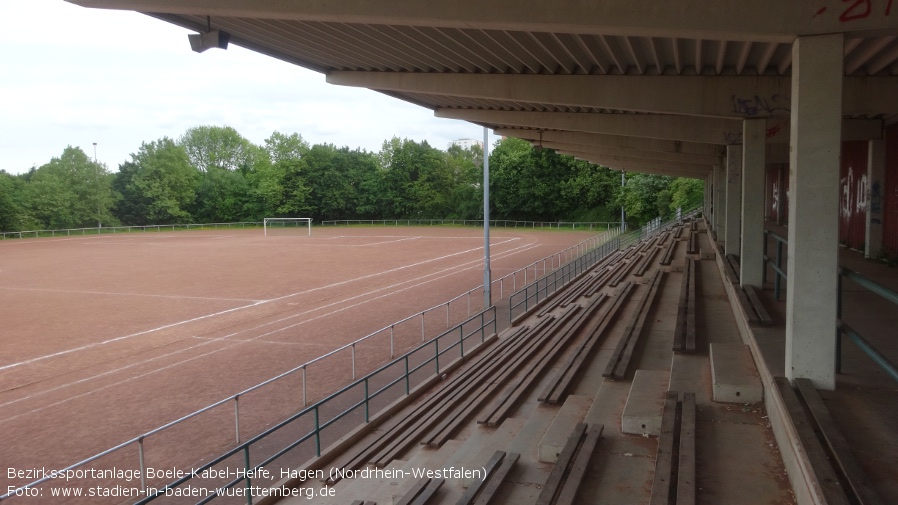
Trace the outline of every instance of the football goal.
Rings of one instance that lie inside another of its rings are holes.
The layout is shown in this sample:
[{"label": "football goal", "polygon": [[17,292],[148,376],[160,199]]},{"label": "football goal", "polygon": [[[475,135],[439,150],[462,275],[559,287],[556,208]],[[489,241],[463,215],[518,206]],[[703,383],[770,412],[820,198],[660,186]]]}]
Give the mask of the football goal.
[{"label": "football goal", "polygon": [[264,232],[265,236],[274,235],[293,235],[306,234],[311,237],[312,218],[264,218],[263,223]]}]

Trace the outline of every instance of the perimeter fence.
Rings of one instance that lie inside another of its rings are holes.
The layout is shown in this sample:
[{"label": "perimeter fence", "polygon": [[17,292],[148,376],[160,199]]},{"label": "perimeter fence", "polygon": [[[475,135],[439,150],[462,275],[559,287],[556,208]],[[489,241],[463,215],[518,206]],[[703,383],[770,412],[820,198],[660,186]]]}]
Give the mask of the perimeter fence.
[{"label": "perimeter fence", "polygon": [[254,227],[263,227],[263,222],[247,222],[219,223],[189,224],[175,224],[128,226],[97,227],[47,230],[37,230],[6,232],[0,232],[0,240],[9,239],[38,238],[57,237],[103,235],[111,234],[136,233],[188,230],[203,230],[226,229]]},{"label": "perimeter fence", "polygon": [[[140,469],[141,485],[134,488],[142,499],[154,499],[166,493],[154,494],[165,482],[148,477],[147,470],[157,468],[204,469],[225,468],[260,468],[277,460],[279,466],[297,466],[344,433],[368,420],[368,412],[376,412],[397,398],[401,389],[396,381],[405,382],[405,392],[435,374],[449,361],[460,358],[474,343],[466,343],[474,334],[483,339],[489,326],[496,332],[496,306],[481,312],[484,291],[481,285],[447,301],[387,326],[274,377],[58,471],[58,476],[46,476],[0,496],[0,500],[24,495],[28,491],[56,485],[60,475],[73,476],[65,485],[83,488],[121,485],[116,479],[96,479],[96,469]],[[501,300],[529,283],[590,255],[621,234],[620,228],[609,230],[491,281],[491,292]],[[352,378],[348,386],[340,388],[344,377]],[[171,484],[177,487],[191,479]],[[97,503],[96,497],[84,503]],[[276,424],[271,419],[285,419]]]},{"label": "perimeter fence", "polygon": [[[321,226],[449,226],[462,226],[483,227],[483,220],[433,219],[391,219],[389,220],[332,220],[322,221]],[[491,220],[489,225],[495,227],[541,229],[578,230],[597,231],[614,229],[620,226],[620,222],[578,222],[556,221],[530,221],[508,220]]]}]

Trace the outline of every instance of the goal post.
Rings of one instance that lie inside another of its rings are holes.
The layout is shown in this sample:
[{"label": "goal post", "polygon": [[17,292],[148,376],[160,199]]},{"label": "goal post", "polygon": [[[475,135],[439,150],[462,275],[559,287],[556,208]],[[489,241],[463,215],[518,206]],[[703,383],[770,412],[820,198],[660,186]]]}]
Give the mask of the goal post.
[{"label": "goal post", "polygon": [[312,227],[312,218],[263,218],[263,228],[265,236],[274,235],[296,235],[300,233],[306,234],[311,237]]}]

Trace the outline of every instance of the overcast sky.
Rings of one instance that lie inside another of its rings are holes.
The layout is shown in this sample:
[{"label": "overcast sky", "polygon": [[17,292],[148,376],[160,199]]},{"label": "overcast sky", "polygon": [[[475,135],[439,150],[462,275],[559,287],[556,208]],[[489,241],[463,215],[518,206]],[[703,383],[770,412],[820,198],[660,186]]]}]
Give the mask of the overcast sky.
[{"label": "overcast sky", "polygon": [[190,127],[202,125],[230,126],[258,145],[273,132],[298,133],[311,143],[326,143],[378,151],[383,141],[393,136],[427,142],[443,150],[451,140],[462,138],[482,139],[482,128],[466,122],[434,118],[432,111],[364,89],[327,85],[323,75],[231,45],[227,51],[210,50],[200,54],[190,51],[186,30],[137,13],[86,9],[58,0],[0,0],[0,169],[15,174],[46,163],[70,145],[82,148],[90,157],[97,142],[97,158],[113,172],[145,143],[167,136],[176,139]]}]

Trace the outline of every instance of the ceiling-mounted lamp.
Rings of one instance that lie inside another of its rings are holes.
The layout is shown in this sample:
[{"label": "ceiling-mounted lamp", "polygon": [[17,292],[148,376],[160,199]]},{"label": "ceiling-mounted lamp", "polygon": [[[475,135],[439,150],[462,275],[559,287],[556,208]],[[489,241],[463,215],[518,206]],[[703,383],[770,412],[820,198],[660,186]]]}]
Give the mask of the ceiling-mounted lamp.
[{"label": "ceiling-mounted lamp", "polygon": [[207,32],[196,34],[188,34],[191,49],[195,52],[201,53],[208,49],[215,48],[227,49],[230,37],[229,33],[219,30],[211,30],[211,17],[207,16]]},{"label": "ceiling-mounted lamp", "polygon": [[539,140],[538,144],[534,147],[534,151],[539,152],[543,149],[542,140],[542,133],[543,133],[540,129],[539,134]]}]

